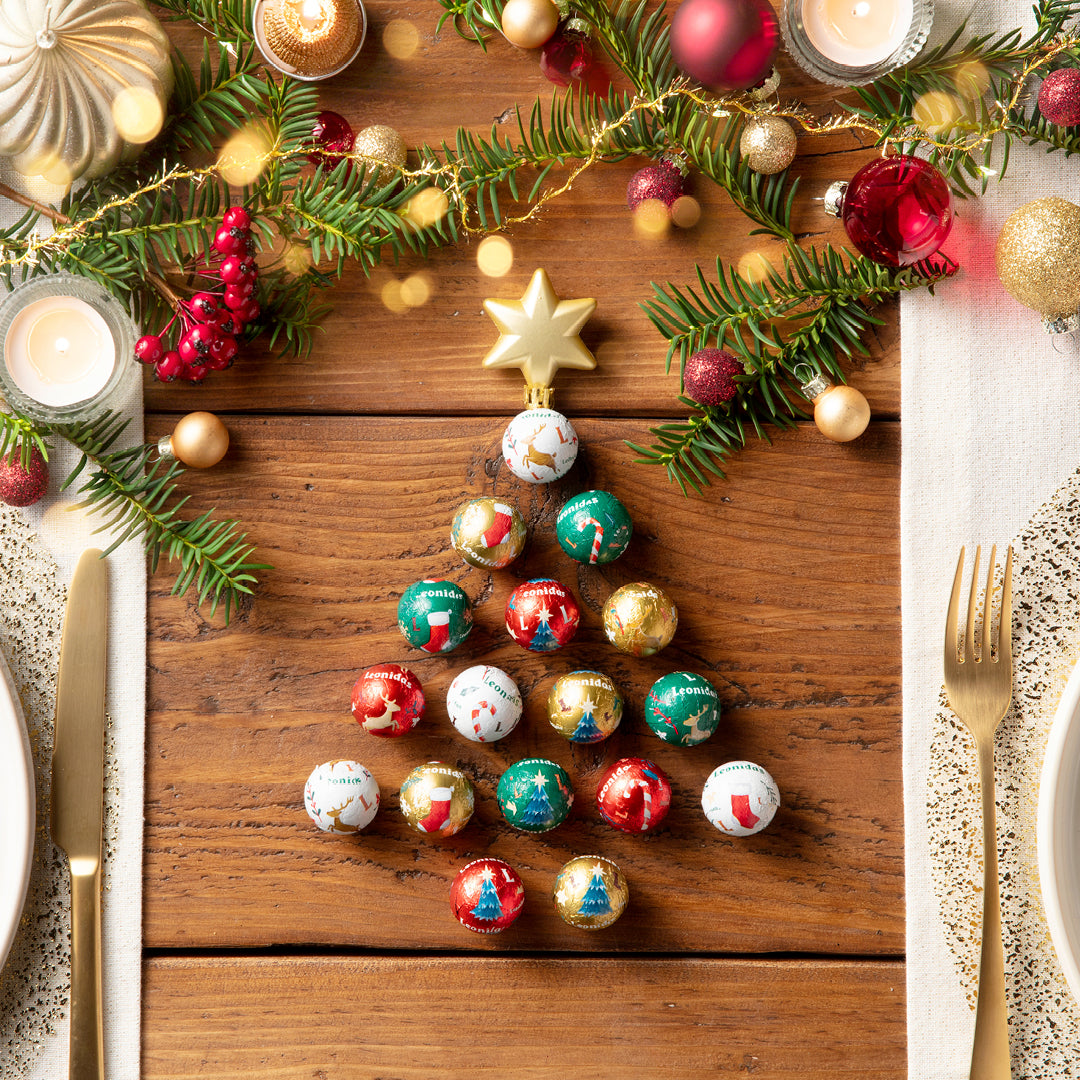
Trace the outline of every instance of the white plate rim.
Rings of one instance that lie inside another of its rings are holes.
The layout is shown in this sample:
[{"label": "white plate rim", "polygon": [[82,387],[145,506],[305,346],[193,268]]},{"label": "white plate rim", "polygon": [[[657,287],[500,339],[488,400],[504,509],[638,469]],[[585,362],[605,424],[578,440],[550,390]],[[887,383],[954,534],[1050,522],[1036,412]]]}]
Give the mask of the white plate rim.
[{"label": "white plate rim", "polygon": [[5,832],[5,849],[11,842],[12,848],[4,860],[10,859],[12,865],[3,867],[4,872],[0,877],[0,968],[4,964],[14,939],[22,913],[31,870],[36,822],[36,810],[33,768],[25,722],[19,697],[4,657],[0,654],[0,758],[5,764],[0,771],[10,770],[10,775],[0,776],[0,826]]},{"label": "white plate rim", "polygon": [[1037,817],[1037,843],[1039,878],[1045,916],[1057,957],[1074,998],[1080,1003],[1080,918],[1068,919],[1065,896],[1071,896],[1074,909],[1080,908],[1080,809],[1080,663],[1076,663],[1070,674],[1051,725],[1040,781]]}]

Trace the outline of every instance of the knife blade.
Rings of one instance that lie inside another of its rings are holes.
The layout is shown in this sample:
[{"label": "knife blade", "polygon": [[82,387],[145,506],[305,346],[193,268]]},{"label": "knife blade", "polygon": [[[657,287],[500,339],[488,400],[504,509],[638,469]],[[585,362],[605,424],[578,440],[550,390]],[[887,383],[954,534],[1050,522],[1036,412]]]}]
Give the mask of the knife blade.
[{"label": "knife blade", "polygon": [[104,733],[107,627],[107,569],[101,550],[88,549],[81,555],[70,586],[62,634],[57,687],[52,766],[51,829],[53,840],[68,856],[71,878],[71,1004],[69,1049],[69,1080],[104,1080],[101,953],[101,878],[104,770]]}]

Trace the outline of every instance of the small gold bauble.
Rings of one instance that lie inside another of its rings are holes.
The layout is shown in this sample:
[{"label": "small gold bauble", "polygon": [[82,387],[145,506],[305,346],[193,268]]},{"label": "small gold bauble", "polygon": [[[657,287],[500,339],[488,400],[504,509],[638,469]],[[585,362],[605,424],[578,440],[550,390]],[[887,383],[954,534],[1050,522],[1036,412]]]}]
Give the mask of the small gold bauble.
[{"label": "small gold bauble", "polygon": [[228,450],[230,438],[228,431],[220,419],[212,413],[199,411],[188,414],[178,422],[168,443],[171,454],[184,464],[194,468],[209,468],[218,463]]},{"label": "small gold bauble", "polygon": [[770,175],[781,172],[791,164],[795,156],[798,138],[791,126],[781,117],[769,114],[750,117],[745,125],[740,138],[740,153],[750,168],[757,173]]},{"label": "small gold bauble", "polygon": [[834,442],[852,441],[863,433],[868,425],[871,413],[867,400],[861,392],[852,386],[842,384],[829,387],[814,398],[814,421],[820,432]]},{"label": "small gold bauble", "polygon": [[603,609],[603,622],[606,635],[611,644],[621,651],[636,656],[651,656],[670,644],[677,626],[678,614],[676,606],[662,590],[648,583],[633,583],[621,587],[610,596]]},{"label": "small gold bauble", "polygon": [[553,896],[557,912],[564,921],[576,927],[589,930],[601,929],[612,924],[622,915],[629,901],[629,890],[627,880],[616,863],[600,856],[579,856],[566,863],[556,878]]},{"label": "small gold bauble", "polygon": [[1064,316],[1074,316],[1080,306],[1080,207],[1062,198],[1045,196],[1016,209],[1006,221],[999,238],[996,250],[997,272],[1004,287],[1016,300],[1049,319]]},{"label": "small gold bauble", "polygon": [[[404,168],[407,160],[407,149],[404,139],[395,129],[386,125],[373,125],[361,130],[355,137],[353,151],[364,161],[368,178],[374,177],[378,182],[385,184],[391,182],[398,170]],[[392,165],[394,169],[380,169],[379,165]]]},{"label": "small gold bauble", "polygon": [[523,49],[537,48],[549,40],[555,32],[559,19],[559,11],[556,5],[549,0],[508,0],[503,10],[501,25],[502,33],[511,44]]}]

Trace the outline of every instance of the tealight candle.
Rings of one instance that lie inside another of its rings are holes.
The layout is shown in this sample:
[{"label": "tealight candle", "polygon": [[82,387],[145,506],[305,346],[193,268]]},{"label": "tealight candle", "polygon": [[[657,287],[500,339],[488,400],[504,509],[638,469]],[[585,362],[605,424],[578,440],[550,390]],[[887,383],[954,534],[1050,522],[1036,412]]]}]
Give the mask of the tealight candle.
[{"label": "tealight candle", "polygon": [[913,59],[925,42],[933,20],[933,0],[785,0],[781,21],[781,27],[788,52],[801,67],[820,81],[841,85],[860,85],[868,83]]},{"label": "tealight candle", "polygon": [[0,392],[11,406],[29,417],[51,423],[70,423],[103,413],[124,375],[126,357],[132,356],[135,329],[123,306],[102,287],[88,280],[63,273],[32,279],[0,300]]},{"label": "tealight candle", "polygon": [[310,81],[328,78],[346,68],[357,55],[366,37],[366,13],[361,0],[256,0],[253,10],[253,30],[256,43],[267,62],[283,73],[298,79]]}]

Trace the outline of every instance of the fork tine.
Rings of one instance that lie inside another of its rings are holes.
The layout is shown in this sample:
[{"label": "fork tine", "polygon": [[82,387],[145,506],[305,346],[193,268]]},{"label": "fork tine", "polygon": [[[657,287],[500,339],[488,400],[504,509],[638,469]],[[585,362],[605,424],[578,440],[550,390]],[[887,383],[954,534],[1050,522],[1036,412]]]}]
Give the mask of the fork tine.
[{"label": "fork tine", "polygon": [[981,551],[981,546],[977,544],[973,567],[967,614],[963,659],[964,663],[975,663],[974,646],[974,636],[978,595],[978,579]]},{"label": "fork tine", "polygon": [[994,582],[996,566],[996,544],[993,544],[988,564],[986,588],[983,605],[981,647],[981,659],[990,662],[993,658],[992,653],[993,639],[992,628],[993,620],[992,616],[994,591]]},{"label": "fork tine", "polygon": [[961,547],[948,608],[945,641],[945,655],[946,671],[951,666],[955,666],[958,661],[958,626],[960,597],[965,557],[965,548]]},{"label": "fork tine", "polygon": [[1002,601],[998,635],[998,652],[999,662],[1011,665],[1011,641],[1012,637],[1011,628],[1012,606],[1012,572],[1013,552],[1010,544],[1007,549],[1007,553],[1002,590]]}]

